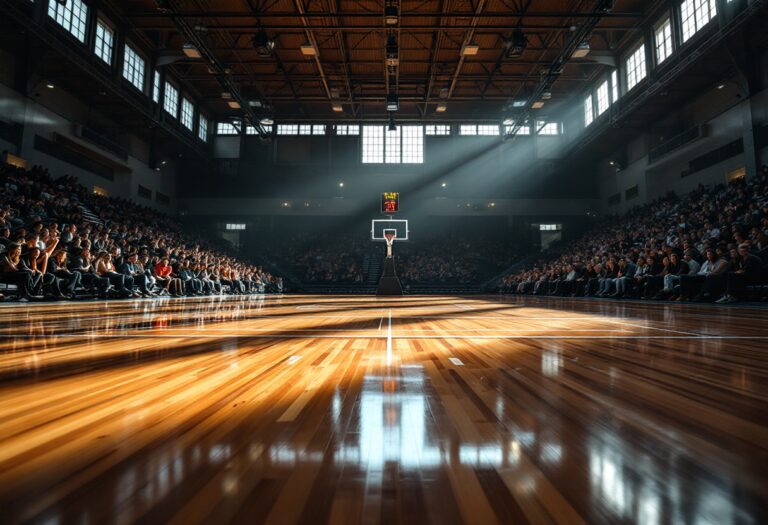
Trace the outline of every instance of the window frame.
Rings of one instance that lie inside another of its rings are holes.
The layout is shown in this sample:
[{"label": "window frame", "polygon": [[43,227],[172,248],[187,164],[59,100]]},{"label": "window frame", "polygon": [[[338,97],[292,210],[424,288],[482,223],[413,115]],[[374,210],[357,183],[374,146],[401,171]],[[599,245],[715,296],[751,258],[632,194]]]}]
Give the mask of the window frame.
[{"label": "window frame", "polygon": [[[123,61],[121,75],[127,82],[144,95],[145,94],[147,61],[138,51],[137,49],[128,42],[125,42],[123,50]],[[140,76],[141,87],[133,80],[140,80],[134,77]],[[134,67],[140,63],[143,68]]]},{"label": "window frame", "polygon": [[[96,25],[94,33],[94,40],[93,53],[107,65],[111,67],[114,62],[115,54],[116,36],[117,32],[113,25],[103,16],[97,16],[96,21]],[[110,40],[108,44],[105,38],[100,36],[99,31],[102,26],[105,30],[104,32],[110,36]],[[108,58],[105,58],[102,54],[104,48],[108,48]],[[101,39],[102,44],[98,45]]]},{"label": "window frame", "polygon": [[[53,0],[49,0],[47,8],[47,15],[51,19],[61,28],[78,41],[83,44],[87,44],[89,26],[90,6],[82,0],[68,0],[65,4],[61,4]],[[76,15],[74,7],[79,7]]]},{"label": "window frame", "polygon": [[648,66],[646,56],[645,42],[641,41],[626,57],[624,61],[625,77],[627,84],[627,92],[631,91],[645,80],[648,75]]}]

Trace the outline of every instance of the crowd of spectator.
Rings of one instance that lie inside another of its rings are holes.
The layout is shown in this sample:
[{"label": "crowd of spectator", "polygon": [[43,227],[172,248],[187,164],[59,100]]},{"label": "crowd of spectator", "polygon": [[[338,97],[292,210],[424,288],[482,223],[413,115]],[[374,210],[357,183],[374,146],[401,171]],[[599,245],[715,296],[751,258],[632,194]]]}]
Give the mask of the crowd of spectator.
[{"label": "crowd of spectator", "polygon": [[766,262],[768,258],[768,167],[764,166],[756,177],[738,179],[726,185],[702,186],[682,197],[670,194],[645,206],[636,208],[623,217],[611,217],[586,235],[565,247],[560,256],[552,260],[542,260],[532,267],[503,278],[502,291],[510,293],[544,295],[708,301],[728,303],[744,299],[748,286],[766,283]]},{"label": "crowd of spectator", "polygon": [[56,299],[89,297],[116,298],[168,296],[193,296],[217,294],[244,294],[282,291],[282,280],[257,267],[241,261],[210,242],[184,232],[181,225],[166,215],[126,200],[104,197],[90,192],[73,178],[66,176],[54,180],[46,169],[37,166],[28,170],[4,164],[0,169],[0,282],[17,286],[19,300],[52,298]]}]

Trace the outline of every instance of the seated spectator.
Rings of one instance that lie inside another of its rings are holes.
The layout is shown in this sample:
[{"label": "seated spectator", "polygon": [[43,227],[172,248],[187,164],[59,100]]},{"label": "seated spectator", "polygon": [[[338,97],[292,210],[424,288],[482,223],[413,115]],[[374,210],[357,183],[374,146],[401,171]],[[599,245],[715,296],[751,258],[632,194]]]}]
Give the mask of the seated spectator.
[{"label": "seated spectator", "polygon": [[71,271],[67,266],[67,252],[63,249],[57,249],[48,262],[47,272],[53,274],[58,280],[59,289],[70,299],[75,299],[75,290],[81,286],[82,280],[82,274],[78,271]]},{"label": "seated spectator", "polygon": [[37,294],[41,286],[42,276],[40,272],[32,271],[21,264],[22,244],[10,244],[6,252],[0,257],[0,281],[18,286],[20,291],[20,299],[25,301],[31,298],[39,299],[43,297]]},{"label": "seated spectator", "polygon": [[735,266],[731,267],[735,270],[726,274],[726,294],[715,302],[723,304],[735,302],[741,299],[745,287],[752,284],[755,284],[763,280],[765,276],[762,262],[760,258],[750,252],[750,245],[746,243],[741,243],[738,248],[738,254],[739,258]]}]

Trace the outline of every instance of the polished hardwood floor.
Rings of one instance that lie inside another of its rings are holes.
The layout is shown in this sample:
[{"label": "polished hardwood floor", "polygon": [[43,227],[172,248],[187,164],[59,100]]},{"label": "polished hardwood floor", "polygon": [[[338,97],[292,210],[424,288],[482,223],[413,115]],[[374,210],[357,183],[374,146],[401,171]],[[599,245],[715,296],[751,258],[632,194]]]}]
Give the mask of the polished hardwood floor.
[{"label": "polished hardwood floor", "polygon": [[768,523],[768,316],[767,309],[506,297],[428,297],[270,296],[264,297],[41,304],[0,307],[0,523],[148,523],[551,524],[669,524],[760,525]]}]

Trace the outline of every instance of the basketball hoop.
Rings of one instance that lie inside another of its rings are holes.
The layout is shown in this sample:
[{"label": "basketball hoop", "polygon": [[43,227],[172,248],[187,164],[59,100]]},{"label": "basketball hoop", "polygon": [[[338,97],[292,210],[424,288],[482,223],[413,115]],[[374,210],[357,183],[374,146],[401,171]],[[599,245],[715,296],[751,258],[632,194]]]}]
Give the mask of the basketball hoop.
[{"label": "basketball hoop", "polygon": [[392,229],[388,229],[384,231],[384,239],[386,243],[387,249],[387,258],[392,258],[392,247],[395,240],[397,236],[397,231]]}]

